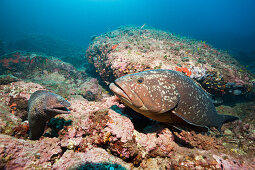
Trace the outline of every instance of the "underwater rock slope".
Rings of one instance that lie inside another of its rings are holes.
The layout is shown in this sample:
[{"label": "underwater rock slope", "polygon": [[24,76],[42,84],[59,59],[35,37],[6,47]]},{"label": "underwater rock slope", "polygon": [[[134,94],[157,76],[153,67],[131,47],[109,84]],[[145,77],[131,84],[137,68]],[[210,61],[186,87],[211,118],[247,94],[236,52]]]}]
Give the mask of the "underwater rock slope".
[{"label": "underwater rock slope", "polygon": [[169,69],[182,72],[201,83],[204,88],[209,92],[217,96],[221,96],[226,94],[235,95],[244,94],[251,91],[252,86],[252,81],[254,81],[254,77],[232,57],[227,52],[218,50],[209,45],[205,42],[186,38],[174,35],[170,33],[155,29],[148,28],[150,29],[135,27],[121,27],[113,31],[101,35],[94,38],[93,41],[87,49],[86,56],[91,63],[93,63],[96,69],[104,81],[108,83],[126,74],[139,72],[151,69]]}]

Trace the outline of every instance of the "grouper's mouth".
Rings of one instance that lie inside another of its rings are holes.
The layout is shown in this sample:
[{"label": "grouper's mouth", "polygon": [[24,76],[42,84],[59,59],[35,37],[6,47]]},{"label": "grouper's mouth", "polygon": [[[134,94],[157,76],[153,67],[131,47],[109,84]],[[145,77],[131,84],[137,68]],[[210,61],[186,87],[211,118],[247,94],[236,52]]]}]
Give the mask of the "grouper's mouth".
[{"label": "grouper's mouth", "polygon": [[130,99],[123,89],[116,83],[111,83],[109,86],[110,90],[118,97],[125,102],[131,103],[131,100]]},{"label": "grouper's mouth", "polygon": [[127,85],[121,81],[118,81],[118,80],[113,83],[111,83],[109,87],[114,94],[118,97],[126,104],[130,107],[133,108],[140,108],[144,105],[142,101],[136,93]]}]

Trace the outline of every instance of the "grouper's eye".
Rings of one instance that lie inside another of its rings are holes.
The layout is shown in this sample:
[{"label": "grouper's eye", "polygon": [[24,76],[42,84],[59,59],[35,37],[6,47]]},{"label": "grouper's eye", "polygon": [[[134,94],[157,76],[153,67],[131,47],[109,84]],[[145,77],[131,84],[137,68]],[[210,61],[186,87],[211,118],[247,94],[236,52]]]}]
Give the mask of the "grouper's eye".
[{"label": "grouper's eye", "polygon": [[144,79],[142,77],[137,79],[137,83],[139,84],[143,83]]}]

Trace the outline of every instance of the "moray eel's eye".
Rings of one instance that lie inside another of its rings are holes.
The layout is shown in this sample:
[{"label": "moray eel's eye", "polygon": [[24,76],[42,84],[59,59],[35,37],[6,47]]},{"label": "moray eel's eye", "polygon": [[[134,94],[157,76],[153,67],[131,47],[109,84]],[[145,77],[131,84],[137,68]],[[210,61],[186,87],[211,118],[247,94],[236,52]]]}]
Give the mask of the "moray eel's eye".
[{"label": "moray eel's eye", "polygon": [[144,79],[142,77],[137,79],[137,83],[139,84],[143,83]]}]

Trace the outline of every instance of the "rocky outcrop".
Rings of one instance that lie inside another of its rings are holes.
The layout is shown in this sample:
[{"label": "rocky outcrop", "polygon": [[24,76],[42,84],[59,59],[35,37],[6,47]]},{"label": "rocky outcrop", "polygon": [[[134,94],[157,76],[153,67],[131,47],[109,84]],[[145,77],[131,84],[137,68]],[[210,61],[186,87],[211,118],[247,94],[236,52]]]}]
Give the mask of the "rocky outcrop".
[{"label": "rocky outcrop", "polygon": [[118,78],[126,74],[144,71],[144,70],[157,69],[169,69],[182,72],[199,82],[203,87],[207,91],[215,96],[223,96],[228,95],[232,96],[250,93],[253,87],[254,76],[247,71],[245,67],[241,65],[232,57],[227,52],[219,50],[215,48],[203,41],[199,41],[178,36],[170,33],[155,29],[148,29],[136,27],[121,27],[117,29],[94,38],[94,40],[87,49],[86,56],[91,63],[93,63],[97,71],[105,82],[109,83]]}]

